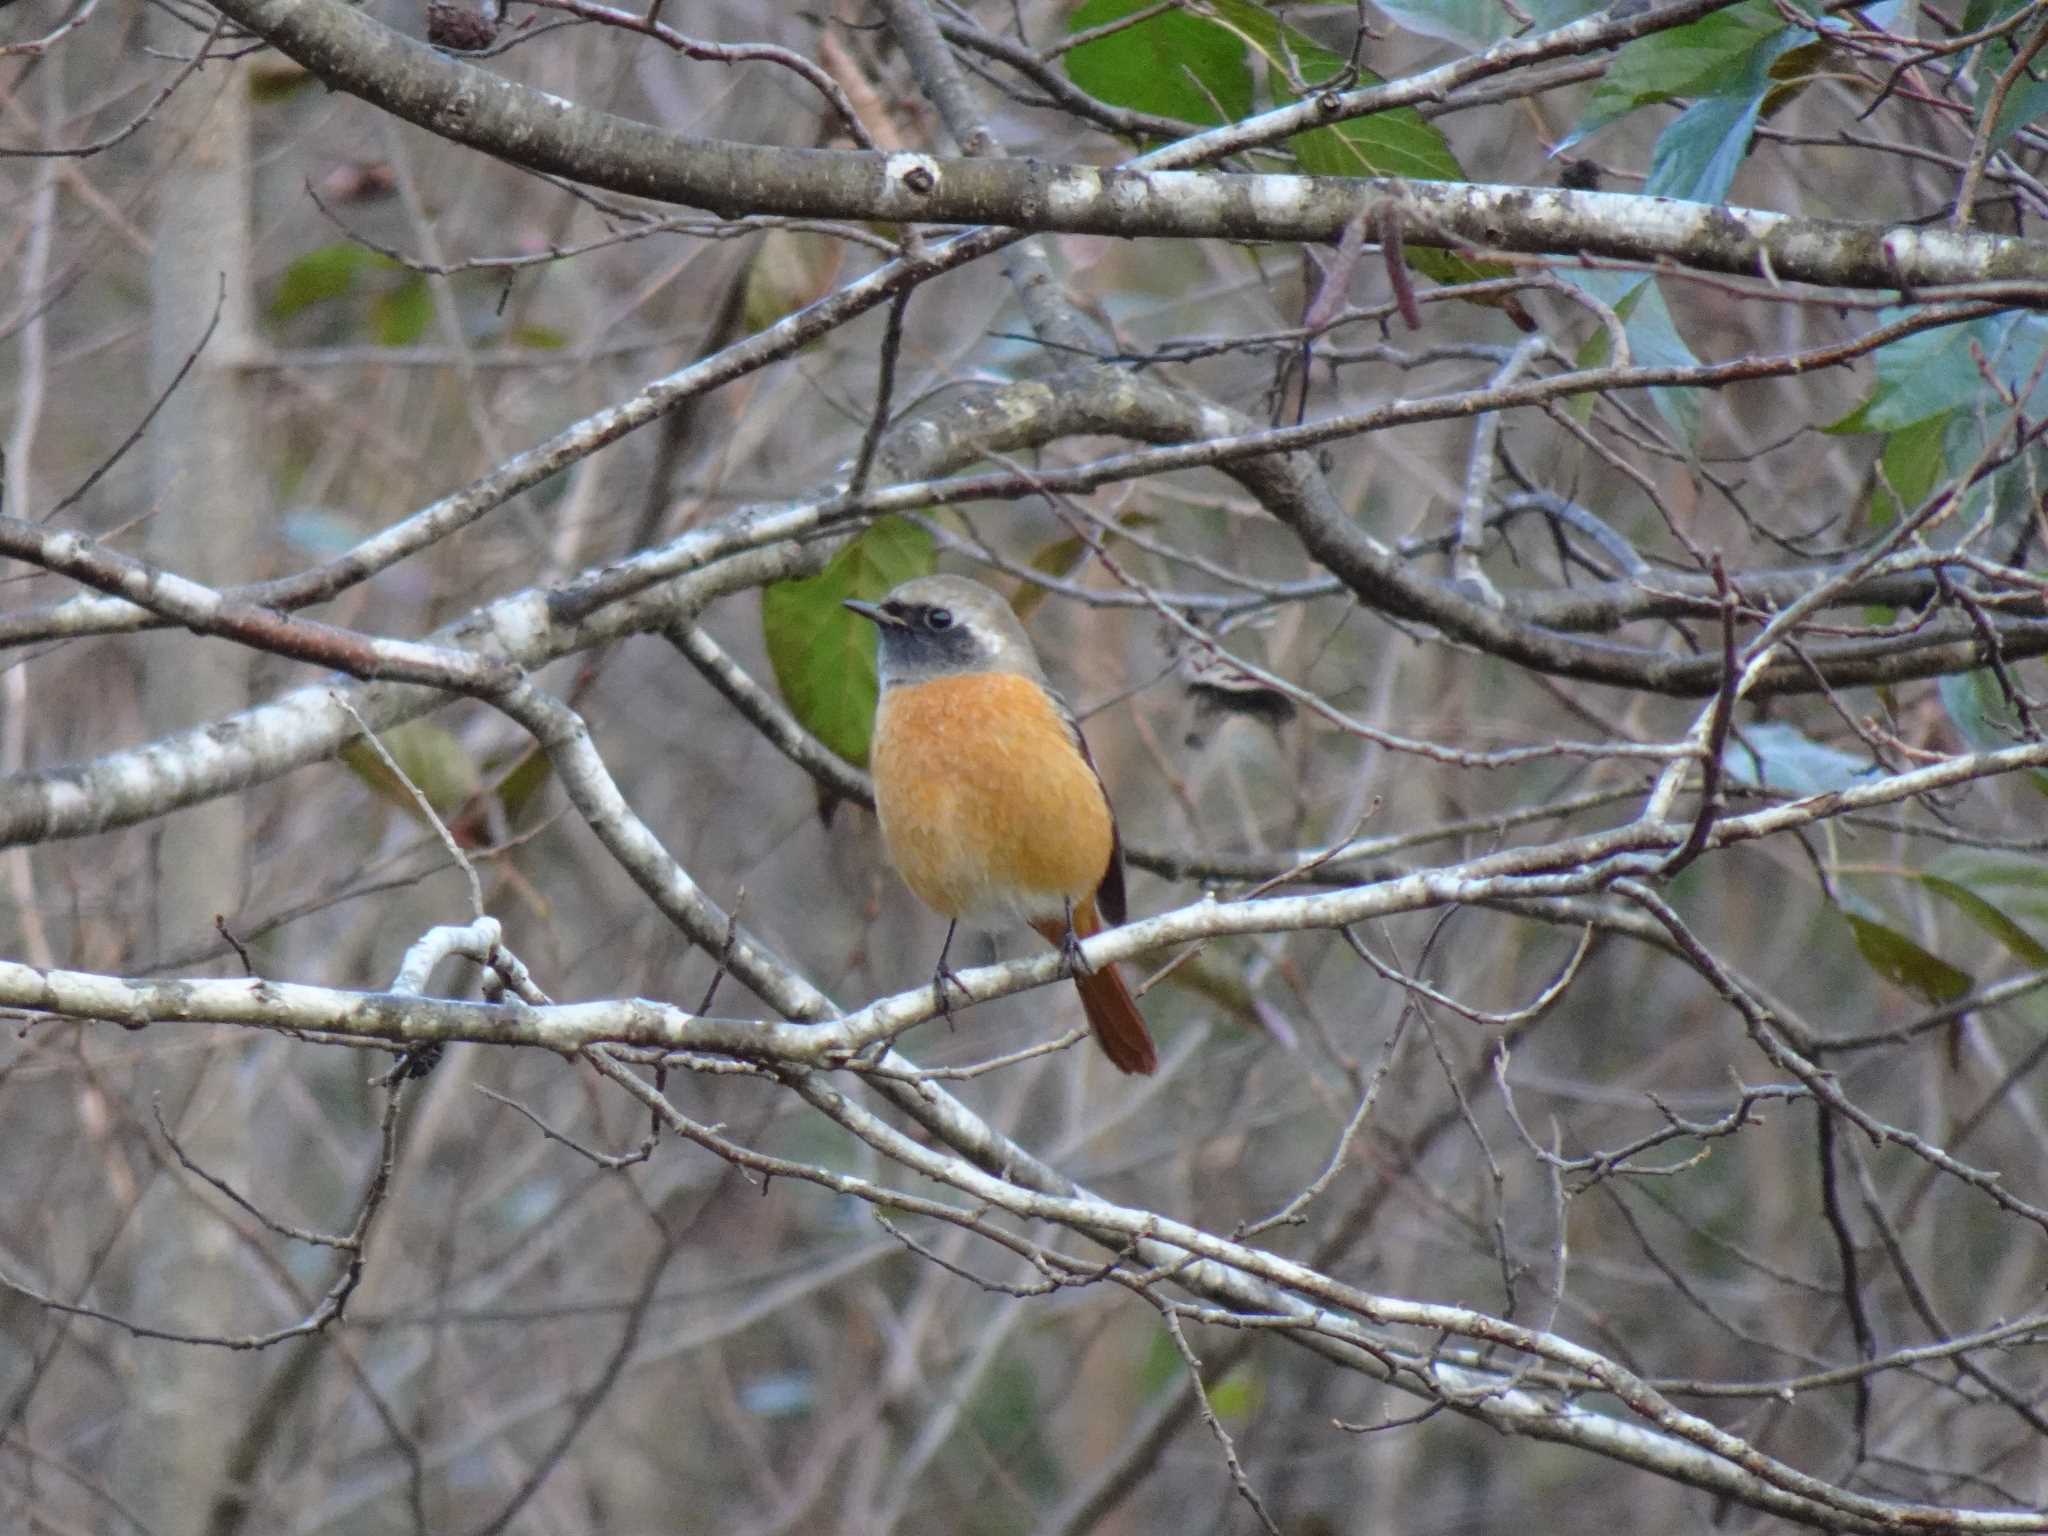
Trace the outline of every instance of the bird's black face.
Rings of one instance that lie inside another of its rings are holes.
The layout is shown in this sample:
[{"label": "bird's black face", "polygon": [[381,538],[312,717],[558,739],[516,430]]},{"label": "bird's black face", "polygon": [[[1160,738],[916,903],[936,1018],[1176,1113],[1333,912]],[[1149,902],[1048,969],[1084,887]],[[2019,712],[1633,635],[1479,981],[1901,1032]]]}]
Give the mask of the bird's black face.
[{"label": "bird's black face", "polygon": [[893,596],[879,605],[849,600],[845,606],[875,623],[878,629],[880,670],[884,679],[921,678],[955,672],[986,668],[993,649],[969,616],[942,602],[916,601]]},{"label": "bird's black face", "polygon": [[980,672],[1013,673],[1044,683],[1028,638],[1009,605],[998,592],[970,579],[946,574],[909,579],[888,592],[879,602],[848,600],[845,606],[876,624],[879,636],[879,672],[882,685],[922,682],[949,675]]}]

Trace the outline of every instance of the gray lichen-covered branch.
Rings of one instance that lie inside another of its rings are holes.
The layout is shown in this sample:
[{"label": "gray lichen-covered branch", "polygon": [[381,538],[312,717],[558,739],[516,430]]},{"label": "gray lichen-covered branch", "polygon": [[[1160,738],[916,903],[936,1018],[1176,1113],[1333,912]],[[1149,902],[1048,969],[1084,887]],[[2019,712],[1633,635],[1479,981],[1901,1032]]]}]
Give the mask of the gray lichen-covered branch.
[{"label": "gray lichen-covered branch", "polygon": [[[1215,238],[1239,241],[1333,241],[1359,217],[1397,218],[1409,244],[1673,263],[1703,271],[1867,290],[1914,292],[1956,285],[2004,284],[2006,302],[2048,305],[2048,244],[1966,230],[1858,224],[1628,195],[1513,186],[1175,170],[1145,161],[1124,167],[791,149],[680,135],[564,100],[433,50],[338,0],[218,0],[218,9],[329,83],[443,137],[523,166],[608,190],[725,213],[884,220],[1152,238]],[[1357,103],[1333,92],[1274,121],[1241,125],[1227,142],[1183,144],[1181,155],[1221,153],[1263,136],[1357,115]],[[1633,13],[1609,42],[1693,18],[1716,7],[1695,2]],[[1600,46],[1603,33],[1582,26],[1576,47]]]}]

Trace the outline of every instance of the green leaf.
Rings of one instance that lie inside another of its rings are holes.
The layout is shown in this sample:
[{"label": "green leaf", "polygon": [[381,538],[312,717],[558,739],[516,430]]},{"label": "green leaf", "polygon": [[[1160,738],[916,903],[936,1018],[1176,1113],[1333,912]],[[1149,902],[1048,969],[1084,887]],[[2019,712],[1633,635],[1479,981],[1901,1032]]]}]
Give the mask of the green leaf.
[{"label": "green leaf", "polygon": [[316,82],[316,77],[302,65],[267,50],[248,66],[249,98],[253,104],[266,105],[282,101]]},{"label": "green leaf", "polygon": [[[1085,92],[1111,105],[1212,127],[1250,114],[1254,84],[1242,41],[1214,23],[1187,12],[1171,11],[1066,52],[1063,63],[1070,79]],[[1088,0],[1068,17],[1069,33],[1087,31],[1148,7],[1152,0]]]},{"label": "green leaf", "polygon": [[1135,1381],[1139,1395],[1145,1399],[1153,1398],[1180,1379],[1186,1369],[1185,1362],[1169,1336],[1161,1329],[1149,1335],[1144,1357],[1136,1364]]},{"label": "green leaf", "polygon": [[1997,751],[2013,746],[2021,739],[2017,720],[1994,673],[1988,668],[1940,677],[1937,688],[1947,714],[1968,747],[1977,752]]},{"label": "green leaf", "polygon": [[[1347,77],[1348,62],[1277,19],[1254,0],[1205,0],[1204,13],[1168,11],[1113,35],[1069,51],[1065,62],[1070,78],[1098,100],[1208,126],[1248,116],[1254,107],[1253,56],[1262,61],[1270,99],[1283,106],[1300,98],[1295,85],[1308,88]],[[1287,143],[1305,174],[1356,177],[1383,176],[1460,181],[1467,179],[1445,136],[1412,109],[1402,108],[1296,134]],[[1506,266],[1473,262],[1446,251],[1411,247],[1405,252],[1410,266],[1440,284],[1465,283],[1506,275]],[[1089,0],[1069,18],[1070,32],[1084,31],[1145,8],[1151,0]],[[1382,83],[1381,77],[1361,68],[1352,82],[1362,87]]]},{"label": "green leaf", "polygon": [[[1982,350],[1987,337],[1981,322],[1932,329],[1886,344],[1875,353],[1876,380],[1870,392],[1857,407],[1825,430],[1835,434],[1887,432],[1927,421],[1973,403],[1986,389],[1973,352]],[[1883,311],[1879,323],[1888,323],[1901,312]]]},{"label": "green leaf", "polygon": [[[2017,397],[2024,393],[2023,413],[2038,418],[2048,408],[2048,380],[2041,367],[2044,352],[2048,352],[2048,316],[2034,313],[2016,313],[1991,317],[1979,323],[1984,329],[1983,348],[1991,374],[2005,391]],[[1980,375],[1975,399],[1981,401],[1984,388]]]},{"label": "green leaf", "polygon": [[[1622,322],[1633,362],[1640,366],[1693,367],[1699,362],[1678,332],[1656,280],[1632,274],[1591,271],[1566,271],[1560,275],[1610,306]],[[1689,449],[1695,444],[1702,410],[1702,391],[1659,386],[1650,391],[1653,403]],[[1612,346],[1607,327],[1599,325],[1579,351],[1576,364],[1582,368],[1599,367],[1611,360]],[[1582,421],[1589,419],[1597,400],[1589,394],[1572,401],[1568,408]]]},{"label": "green leaf", "polygon": [[1211,1406],[1218,1418],[1231,1425],[1247,1423],[1254,1417],[1264,1400],[1263,1378],[1254,1367],[1238,1366],[1208,1389]]},{"label": "green leaf", "polygon": [[806,230],[770,229],[755,242],[746,275],[742,314],[749,329],[764,329],[820,298],[830,287],[844,253],[842,244]]},{"label": "green leaf", "polygon": [[1851,914],[1845,914],[1853,933],[1858,950],[1876,973],[1930,1005],[1939,1007],[1967,995],[1975,985],[1972,976],[1931,953],[1894,928]]},{"label": "green leaf", "polygon": [[1831,45],[1811,29],[1785,25],[1778,8],[1766,0],[1751,0],[1688,25],[1635,41],[1619,52],[1597,88],[1582,120],[1559,148],[1567,148],[1602,126],[1641,107],[1685,97],[1697,99],[1662,130],[1653,149],[1645,194],[1716,204],[1725,201],[1735,173],[1749,152],[1758,118],[1796,96],[1823,66]]},{"label": "green leaf", "polygon": [[[1837,434],[1886,432],[1883,468],[1908,506],[1919,504],[1944,485],[1971,473],[1981,462],[1989,441],[2010,431],[2011,399],[2023,397],[2020,415],[2036,418],[2048,411],[2048,388],[2041,365],[2048,348],[2048,316],[2007,314],[1908,336],[1881,348],[1875,356],[1876,378],[1861,403],[1826,430]],[[1935,543],[1984,535],[1971,532],[1988,512],[1992,519],[1991,541],[1996,545],[2018,535],[2033,517],[2038,484],[2048,465],[2048,453],[2034,446],[1963,490],[1963,505],[1931,537]],[[1909,312],[1894,309],[1885,318]]]},{"label": "green leaf", "polygon": [[1930,868],[1931,874],[1965,887],[2017,920],[2022,917],[2037,927],[2048,931],[2048,861],[2026,855],[1958,850],[1938,858]]},{"label": "green leaf", "polygon": [[285,321],[316,304],[346,296],[353,291],[361,273],[377,261],[373,253],[352,242],[337,242],[304,254],[290,264],[281,277],[268,309],[272,320]]},{"label": "green leaf", "polygon": [[[2039,79],[2037,69],[2024,70],[2004,99],[1990,137],[1990,146],[1995,150],[2001,147],[2016,133],[2048,112],[2048,80]],[[1973,98],[1976,109],[1980,113],[1993,94],[1992,84],[2011,68],[2014,55],[2010,39],[1999,38],[1983,46],[1974,62],[1978,85]]]},{"label": "green leaf", "polygon": [[[2030,388],[2024,411],[2038,418],[2048,406],[2048,383],[2034,376],[2043,353],[2048,350],[2048,316],[2008,314],[1917,333],[1887,344],[1875,353],[1876,383],[1863,402],[1826,430],[1836,433],[1889,432],[1948,412],[1990,404],[1991,379],[2013,394]],[[1914,312],[1906,309],[1888,309],[1880,313],[1879,322],[1885,325]]]},{"label": "green leaf", "polygon": [[370,323],[373,336],[378,345],[393,347],[414,345],[425,334],[432,317],[432,300],[426,278],[415,271],[393,288],[376,295],[370,306]]},{"label": "green leaf", "polygon": [[[1991,149],[2001,148],[2015,131],[2048,112],[2048,81],[2042,80],[2038,68],[2030,68],[2016,81],[2003,102],[1989,141]],[[2013,57],[2011,34],[1993,39],[1966,55],[1961,70],[1973,87],[1969,94],[1978,115],[1990,102],[1993,83],[2011,68]],[[1963,32],[1977,32],[2032,8],[2033,0],[1969,0],[1960,27]]]},{"label": "green leaf", "polygon": [[1932,874],[1923,874],[1915,877],[1927,889],[1948,902],[1972,922],[1994,937],[2022,962],[2037,968],[2048,964],[2048,948],[1998,905],[1966,886]]},{"label": "green leaf", "polygon": [[[2024,740],[2022,724],[1993,671],[1986,667],[1965,673],[1942,676],[1936,686],[1944,709],[1964,742],[1973,752],[2001,751]],[[2042,793],[2048,793],[2048,772],[2029,769],[2027,777]]]},{"label": "green leaf", "polygon": [[[1423,180],[1463,181],[1467,178],[1446,137],[1412,108],[1400,108],[1295,134],[1287,144],[1306,174],[1351,177],[1387,176]],[[1344,77],[1349,62],[1278,20],[1252,0],[1207,0],[1212,13],[1265,62],[1270,91],[1277,106],[1300,100],[1291,82],[1309,86]],[[1408,265],[1435,281],[1449,286],[1507,275],[1508,267],[1472,261],[1444,250],[1420,247],[1405,250]],[[1382,84],[1382,78],[1361,66],[1354,82],[1361,87]]]},{"label": "green leaf", "polygon": [[[1058,1422],[1058,1415],[1040,1402],[1036,1377],[1029,1362],[1017,1351],[1005,1351],[985,1374],[967,1407],[968,1432],[974,1444],[1000,1464],[1006,1479],[1013,1480],[1017,1488],[1040,1500],[1051,1500],[1063,1485],[1066,1466],[1047,1438],[1048,1426]],[[1007,1529],[1000,1521],[992,1525],[965,1521],[955,1530]]]},{"label": "green leaf", "polygon": [[876,600],[901,582],[934,570],[934,541],[925,530],[900,516],[878,521],[839,551],[816,577],[773,584],[762,592],[762,620],[768,655],[780,692],[801,723],[835,753],[860,766],[866,763],[878,690],[873,625],[842,607],[844,599]]},{"label": "green leaf", "polygon": [[[1263,1375],[1253,1365],[1241,1365],[1207,1388],[1211,1406],[1219,1418],[1233,1425],[1249,1421],[1263,1405],[1265,1386]],[[1153,1334],[1134,1374],[1140,1395],[1148,1400],[1182,1379],[1189,1368],[1169,1335],[1162,1331]]]},{"label": "green leaf", "polygon": [[2031,6],[2034,0],[1969,0],[1958,28],[1964,32],[1975,32]]},{"label": "green leaf", "polygon": [[1944,443],[1953,413],[1934,415],[1889,433],[1879,460],[1889,492],[1882,502],[1873,501],[1873,518],[1880,528],[1916,509],[1933,491],[1945,472]]},{"label": "green leaf", "polygon": [[533,803],[552,777],[552,764],[545,752],[536,747],[524,752],[513,766],[497,783],[496,792],[509,824],[518,825],[525,810]]},{"label": "green leaf", "polygon": [[[1699,360],[1682,339],[1662,294],[1660,283],[1654,279],[1643,283],[1620,309],[1632,355],[1639,366],[1686,368],[1698,366]],[[1649,391],[1654,404],[1689,450],[1696,444],[1704,391],[1660,386]]]},{"label": "green leaf", "polygon": [[[1030,556],[1029,563],[1032,568],[1052,577],[1063,577],[1080,565],[1087,557],[1091,546],[1078,535],[1070,535],[1042,546]],[[1047,588],[1034,584],[1026,584],[1011,601],[1012,609],[1020,619],[1028,619],[1047,595]]]},{"label": "green leaf", "polygon": [[288,507],[278,516],[275,526],[278,532],[295,551],[324,562],[341,556],[361,541],[363,535],[354,518],[339,510],[321,506],[300,504]]},{"label": "green leaf", "polygon": [[[1412,108],[1402,108],[1296,134],[1288,143],[1307,173],[1352,176],[1397,176],[1417,179],[1463,181],[1466,177],[1446,138]],[[1297,86],[1310,89],[1345,77],[1349,62],[1278,20],[1254,0],[1206,0],[1218,22],[1264,60],[1272,98],[1281,106],[1299,100]],[[1355,78],[1358,86],[1383,84],[1380,76],[1362,67]]]},{"label": "green leaf", "polygon": [[[438,815],[447,818],[460,809],[480,788],[480,775],[470,752],[452,732],[431,720],[417,719],[380,731],[379,740],[408,781],[418,788]],[[345,765],[383,799],[425,825],[426,819],[408,788],[368,743],[358,739],[344,747],[340,755]]]},{"label": "green leaf", "polygon": [[[1558,148],[1566,149],[1598,128],[1642,106],[1687,97],[1720,94],[1744,78],[1758,44],[1788,30],[1770,0],[1749,0],[1743,4],[1710,14],[1701,20],[1630,42],[1617,53],[1594,92],[1580,123]],[[1811,40],[1811,34],[1801,33],[1799,41]]]},{"label": "green leaf", "polygon": [[1812,34],[1787,26],[1754,43],[1720,85],[1711,89],[1664,128],[1654,148],[1644,194],[1714,204],[1724,202],[1737,169],[1750,150],[1754,129],[1767,99],[1784,93],[1773,72],[1778,62],[1787,54],[1814,40]]},{"label": "green leaf", "polygon": [[[1525,31],[1525,26],[1510,9],[1494,0],[1378,0],[1378,8],[1405,30],[1477,51]],[[1541,0],[1517,8],[1530,19],[1536,32],[1547,31],[1602,9],[1601,0]]]},{"label": "green leaf", "polygon": [[[1461,169],[1438,131],[1407,108],[1299,133],[1288,141],[1302,170],[1308,174],[1355,177],[1396,176],[1422,180],[1464,180]],[[1503,264],[1476,262],[1441,249],[1423,246],[1403,246],[1406,264],[1435,282],[1448,286],[1505,276],[1511,270]]]},{"label": "green leaf", "polygon": [[[1565,271],[1562,278],[1585,288],[1617,311],[1647,279],[1623,274]],[[1614,349],[1610,327],[1596,323],[1574,357],[1574,369],[1585,370],[1607,366],[1613,359]],[[1589,422],[1598,402],[1597,394],[1585,393],[1570,398],[1564,407],[1580,423]]]},{"label": "green leaf", "polygon": [[1763,116],[1769,117],[1791,101],[1816,79],[1824,74],[1835,59],[1835,45],[1826,39],[1817,37],[1787,48],[1770,63],[1767,73],[1773,84],[1765,94],[1763,102]]},{"label": "green leaf", "polygon": [[[1296,134],[1288,142],[1302,170],[1308,174],[1359,177],[1385,176],[1424,180],[1462,181],[1466,177],[1441,133],[1412,110],[1405,107]],[[1296,98],[1280,92],[1283,105]],[[1363,84],[1377,83],[1368,77]]]},{"label": "green leaf", "polygon": [[1881,976],[1929,1005],[1942,1006],[1968,994],[1975,984],[1972,976],[1930,952],[1882,917],[1875,908],[1843,890],[1840,910],[1849,923],[1857,949],[1871,968]]},{"label": "green leaf", "polygon": [[1745,98],[1710,96],[1693,104],[1666,126],[1653,147],[1649,173],[1644,185],[1644,195],[1711,204],[1723,203],[1738,167],[1747,155],[1762,103],[1761,95]]},{"label": "green leaf", "polygon": [[[1032,554],[1028,562],[1033,569],[1055,578],[1065,577],[1085,563],[1093,547],[1078,535],[1070,535],[1044,544]],[[1162,519],[1143,512],[1128,511],[1114,519],[1114,528],[1105,531],[1101,541],[1106,551],[1118,548],[1124,541],[1115,530],[1126,528],[1148,529],[1159,525]],[[1048,595],[1048,588],[1027,582],[1011,599],[1011,607],[1019,619],[1028,619]]]},{"label": "green leaf", "polygon": [[569,344],[569,336],[559,329],[537,324],[527,324],[514,327],[506,333],[505,340],[508,345],[538,350],[562,350]]},{"label": "green leaf", "polygon": [[1871,761],[1814,741],[1790,725],[1768,721],[1740,729],[1723,750],[1723,770],[1732,781],[1742,785],[1801,796],[1833,792],[1861,783],[1880,771]]}]

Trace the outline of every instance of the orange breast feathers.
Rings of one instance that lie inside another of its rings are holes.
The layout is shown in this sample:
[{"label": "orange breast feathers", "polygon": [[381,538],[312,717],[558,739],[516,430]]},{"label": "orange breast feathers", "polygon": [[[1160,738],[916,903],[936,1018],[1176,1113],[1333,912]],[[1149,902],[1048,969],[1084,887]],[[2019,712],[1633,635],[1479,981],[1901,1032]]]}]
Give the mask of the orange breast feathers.
[{"label": "orange breast feathers", "polygon": [[1015,674],[982,672],[893,685],[881,695],[871,755],[880,823],[893,861],[917,896],[941,915],[979,926],[1055,921],[1063,932],[1067,904],[1088,909],[1109,865],[1114,843],[1113,818],[1101,785],[1053,699],[1033,680]]}]

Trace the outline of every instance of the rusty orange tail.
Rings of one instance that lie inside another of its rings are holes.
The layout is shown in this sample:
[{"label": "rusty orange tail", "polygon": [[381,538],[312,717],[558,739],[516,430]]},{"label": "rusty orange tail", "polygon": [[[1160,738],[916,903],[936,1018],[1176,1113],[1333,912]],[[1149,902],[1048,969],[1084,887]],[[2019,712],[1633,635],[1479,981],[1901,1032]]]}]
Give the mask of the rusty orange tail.
[{"label": "rusty orange tail", "polygon": [[1143,1019],[1118,970],[1111,965],[1092,974],[1076,976],[1076,984],[1086,1014],[1103,1051],[1117,1068],[1129,1074],[1151,1074],[1159,1065],[1156,1050]]},{"label": "rusty orange tail", "polygon": [[[1102,1051],[1119,1070],[1128,1074],[1151,1074],[1158,1068],[1158,1055],[1142,1016],[1116,967],[1112,965],[1073,978],[1088,1020]],[[1085,938],[1102,930],[1092,898],[1074,909],[1073,926],[1076,937]],[[1058,945],[1066,938],[1062,923],[1033,924],[1048,941]]]}]

